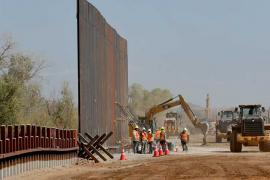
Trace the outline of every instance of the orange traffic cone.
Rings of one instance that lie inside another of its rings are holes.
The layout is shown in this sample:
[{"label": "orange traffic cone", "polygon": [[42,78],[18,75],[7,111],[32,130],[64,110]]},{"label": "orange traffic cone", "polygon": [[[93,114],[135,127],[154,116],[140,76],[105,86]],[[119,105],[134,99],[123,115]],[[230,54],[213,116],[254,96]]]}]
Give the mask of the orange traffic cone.
[{"label": "orange traffic cone", "polygon": [[154,151],[154,153],[153,157],[159,157],[159,154],[157,146]]},{"label": "orange traffic cone", "polygon": [[124,153],[124,149],[122,149],[121,156],[120,155],[120,160],[127,160],[125,154]]},{"label": "orange traffic cone", "polygon": [[167,145],[166,146],[165,155],[169,155],[169,151],[170,152]]},{"label": "orange traffic cone", "polygon": [[159,155],[161,156],[165,155],[163,153],[162,146],[159,150]]}]

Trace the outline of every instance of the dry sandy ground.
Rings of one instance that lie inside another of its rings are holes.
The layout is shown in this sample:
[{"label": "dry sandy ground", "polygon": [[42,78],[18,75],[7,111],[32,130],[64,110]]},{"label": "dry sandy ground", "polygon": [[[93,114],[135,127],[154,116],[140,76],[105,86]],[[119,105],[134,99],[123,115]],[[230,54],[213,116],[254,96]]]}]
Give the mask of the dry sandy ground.
[{"label": "dry sandy ground", "polygon": [[161,180],[166,179],[270,179],[270,153],[264,153],[258,152],[258,148],[244,148],[242,153],[229,153],[228,143],[217,144],[211,143],[207,146],[201,146],[197,144],[193,144],[188,153],[179,152],[169,154],[171,155],[155,158],[154,158],[149,155],[140,155],[126,154],[129,160],[125,161],[118,161],[119,155],[116,155],[115,161],[105,163],[95,164],[89,163],[77,165],[70,167],[63,167],[54,169],[38,170],[17,177],[9,178],[10,179],[36,179],[40,180],[51,179],[77,179],[81,180],[88,179],[157,179]]}]

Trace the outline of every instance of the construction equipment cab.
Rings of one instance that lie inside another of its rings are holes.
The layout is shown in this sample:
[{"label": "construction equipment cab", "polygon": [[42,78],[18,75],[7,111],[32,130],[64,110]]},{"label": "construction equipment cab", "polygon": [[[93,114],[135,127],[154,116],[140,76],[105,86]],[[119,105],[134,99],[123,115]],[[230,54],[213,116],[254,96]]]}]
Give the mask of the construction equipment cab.
[{"label": "construction equipment cab", "polygon": [[266,152],[270,151],[270,141],[269,134],[265,131],[270,129],[269,127],[270,126],[265,124],[265,118],[264,120],[262,113],[266,110],[260,105],[240,105],[239,107],[239,111],[237,107],[235,110],[239,115],[239,117],[236,122],[232,125],[232,131],[230,141],[230,148],[231,152],[241,152],[242,150],[242,145],[247,146],[258,146],[259,144],[259,150],[262,151]]},{"label": "construction equipment cab", "polygon": [[222,141],[222,139],[226,139],[229,143],[230,139],[230,135],[232,130],[231,126],[235,118],[238,118],[236,114],[233,110],[223,110],[219,112],[218,113],[218,117],[216,123],[216,141],[217,143],[221,143]]},{"label": "construction equipment cab", "polygon": [[166,117],[164,121],[164,125],[166,133],[168,137],[171,136],[178,136],[180,132],[179,133],[180,121],[180,117],[178,113],[174,112],[168,112],[167,114],[166,112]]}]

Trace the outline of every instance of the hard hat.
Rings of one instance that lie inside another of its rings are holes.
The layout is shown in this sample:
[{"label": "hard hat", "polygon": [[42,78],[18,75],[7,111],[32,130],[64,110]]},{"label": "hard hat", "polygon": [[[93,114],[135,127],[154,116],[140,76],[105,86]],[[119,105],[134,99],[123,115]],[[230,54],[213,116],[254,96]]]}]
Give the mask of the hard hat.
[{"label": "hard hat", "polygon": [[182,129],[185,131],[187,131],[187,128]]},{"label": "hard hat", "polygon": [[146,131],[145,127],[143,127],[143,131]]},{"label": "hard hat", "polygon": [[151,129],[148,129],[148,132],[151,132]]},{"label": "hard hat", "polygon": [[161,130],[164,130],[164,127],[161,127]]},{"label": "hard hat", "polygon": [[138,129],[139,128],[137,124],[134,129]]}]

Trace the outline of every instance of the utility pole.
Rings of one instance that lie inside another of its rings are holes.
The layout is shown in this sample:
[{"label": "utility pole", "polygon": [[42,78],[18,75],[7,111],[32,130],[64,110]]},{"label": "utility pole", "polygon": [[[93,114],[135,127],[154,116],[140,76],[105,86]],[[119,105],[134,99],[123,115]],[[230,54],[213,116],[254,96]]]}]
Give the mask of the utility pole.
[{"label": "utility pole", "polygon": [[210,117],[210,96],[211,95],[207,94],[206,99],[206,106],[205,111],[207,119],[211,118]]}]

